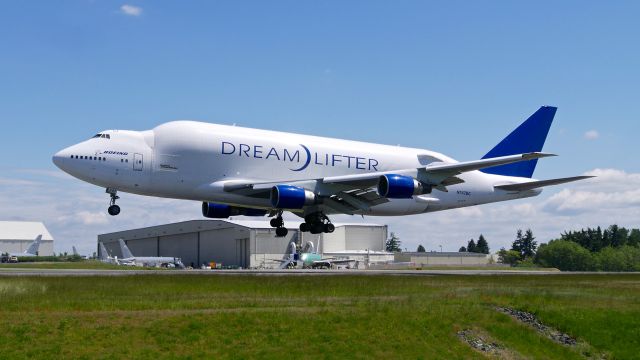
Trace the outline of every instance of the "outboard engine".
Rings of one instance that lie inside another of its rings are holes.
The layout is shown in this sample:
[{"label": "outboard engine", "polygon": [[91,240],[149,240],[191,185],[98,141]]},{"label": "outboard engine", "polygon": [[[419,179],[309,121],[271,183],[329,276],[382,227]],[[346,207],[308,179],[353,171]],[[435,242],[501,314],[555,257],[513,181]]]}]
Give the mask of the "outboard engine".
[{"label": "outboard engine", "polygon": [[307,205],[313,205],[316,201],[316,196],[313,192],[300,187],[289,185],[277,185],[272,187],[271,191],[270,200],[273,207],[280,209],[300,209]]},{"label": "outboard engine", "polygon": [[203,202],[202,207],[202,213],[204,217],[211,218],[227,218],[231,216],[236,216],[240,215],[247,216],[264,216],[267,214],[267,210],[247,208],[237,207],[232,206],[224,204],[211,203],[207,202]]},{"label": "outboard engine", "polygon": [[423,185],[422,183],[412,177],[394,174],[388,174],[380,176],[378,184],[378,195],[388,198],[410,198],[414,195],[419,195],[431,192],[431,187]]}]

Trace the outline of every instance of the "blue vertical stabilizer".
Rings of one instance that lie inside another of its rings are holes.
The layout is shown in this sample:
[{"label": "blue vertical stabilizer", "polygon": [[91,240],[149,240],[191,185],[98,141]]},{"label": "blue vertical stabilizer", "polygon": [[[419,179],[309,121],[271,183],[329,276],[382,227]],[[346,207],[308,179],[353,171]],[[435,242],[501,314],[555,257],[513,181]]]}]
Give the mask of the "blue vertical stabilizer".
[{"label": "blue vertical stabilizer", "polygon": [[[533,152],[541,152],[557,109],[556,107],[544,106],[539,109],[517,128],[513,131],[483,157],[483,159]],[[532,178],[538,159],[493,167],[480,170],[485,173],[499,175]]]}]

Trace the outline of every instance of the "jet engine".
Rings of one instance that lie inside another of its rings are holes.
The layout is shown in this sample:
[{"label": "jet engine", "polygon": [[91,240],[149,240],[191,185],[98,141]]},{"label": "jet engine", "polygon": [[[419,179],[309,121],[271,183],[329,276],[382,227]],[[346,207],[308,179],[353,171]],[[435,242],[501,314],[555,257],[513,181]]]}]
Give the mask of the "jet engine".
[{"label": "jet engine", "polygon": [[388,174],[380,176],[378,184],[378,195],[388,198],[410,198],[414,195],[429,193],[431,189],[426,187],[420,182],[412,177],[394,174]]},{"label": "jet engine", "polygon": [[227,218],[231,216],[236,216],[240,215],[249,216],[265,216],[268,211],[260,209],[245,208],[232,206],[224,204],[211,203],[207,202],[203,202],[202,207],[202,213],[204,217],[211,218]]},{"label": "jet engine", "polygon": [[312,192],[303,188],[290,185],[277,185],[272,187],[271,191],[270,200],[273,207],[281,209],[301,209],[306,205],[310,205],[316,203],[316,195]]}]

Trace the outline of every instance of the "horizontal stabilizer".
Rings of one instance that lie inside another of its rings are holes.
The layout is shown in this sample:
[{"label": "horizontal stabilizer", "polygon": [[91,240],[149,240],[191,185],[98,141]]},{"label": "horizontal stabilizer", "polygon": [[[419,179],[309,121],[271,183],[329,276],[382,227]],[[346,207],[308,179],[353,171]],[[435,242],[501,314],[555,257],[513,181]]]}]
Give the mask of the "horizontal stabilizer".
[{"label": "horizontal stabilizer", "polygon": [[557,185],[575,181],[582,180],[595,177],[593,176],[578,176],[574,177],[562,178],[527,182],[515,184],[499,185],[493,187],[501,190],[512,191],[524,191],[553,185]]}]

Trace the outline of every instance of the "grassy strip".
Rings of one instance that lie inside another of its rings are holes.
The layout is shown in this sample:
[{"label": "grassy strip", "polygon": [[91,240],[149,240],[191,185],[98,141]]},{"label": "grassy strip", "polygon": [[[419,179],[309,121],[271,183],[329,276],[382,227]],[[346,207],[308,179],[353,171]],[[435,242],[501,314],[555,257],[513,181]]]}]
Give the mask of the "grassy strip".
[{"label": "grassy strip", "polygon": [[4,357],[14,358],[58,356],[76,358],[281,358],[285,355],[306,358],[416,358],[420,359],[483,358],[456,335],[460,330],[474,328],[499,342],[509,352],[531,358],[566,359],[583,358],[578,351],[551,341],[530,328],[495,310],[495,306],[506,306],[532,312],[544,323],[590,344],[595,356],[603,354],[617,358],[635,358],[640,351],[638,331],[640,327],[640,275],[482,276],[413,277],[409,276],[348,276],[330,277],[308,276],[233,276],[209,277],[148,275],[117,277],[54,277],[0,278],[0,317],[3,323],[0,344]]},{"label": "grassy strip", "polygon": [[95,260],[85,260],[77,262],[30,262],[8,263],[0,264],[0,270],[9,268],[16,269],[75,269],[98,270],[102,269],[111,270],[135,270],[150,269],[157,270],[160,268],[151,268],[128,266],[123,266],[105,263]]}]

